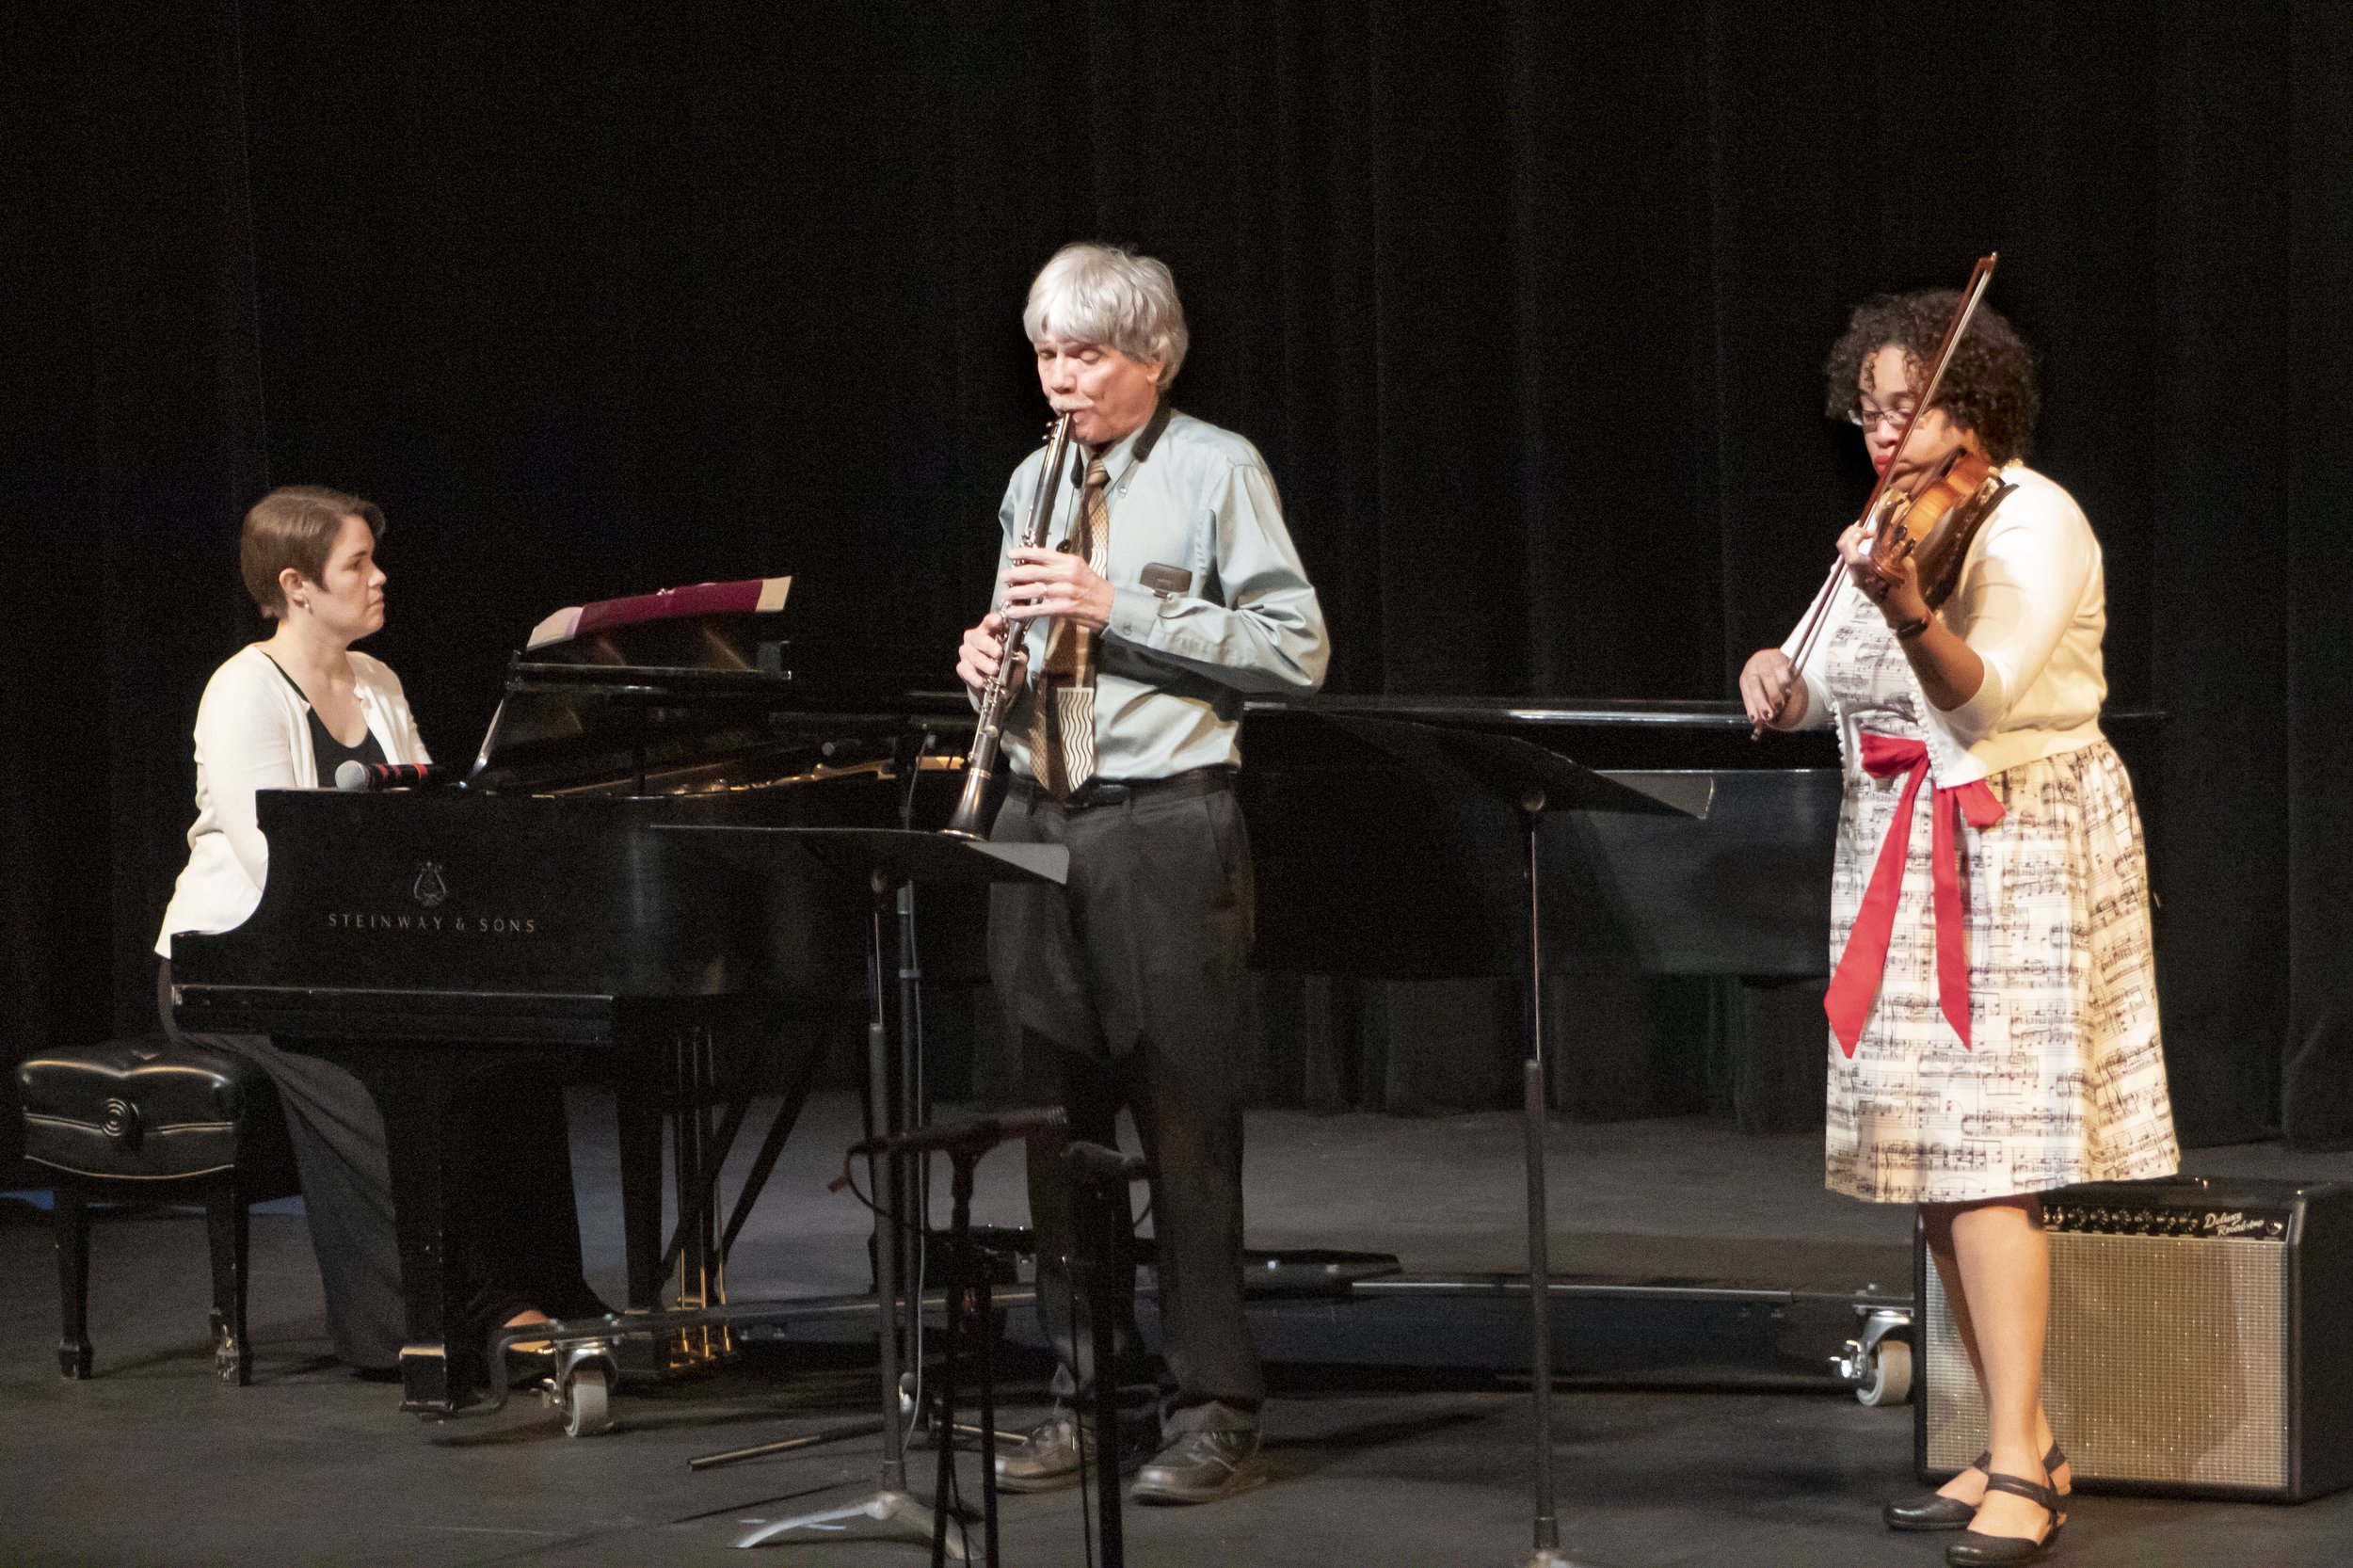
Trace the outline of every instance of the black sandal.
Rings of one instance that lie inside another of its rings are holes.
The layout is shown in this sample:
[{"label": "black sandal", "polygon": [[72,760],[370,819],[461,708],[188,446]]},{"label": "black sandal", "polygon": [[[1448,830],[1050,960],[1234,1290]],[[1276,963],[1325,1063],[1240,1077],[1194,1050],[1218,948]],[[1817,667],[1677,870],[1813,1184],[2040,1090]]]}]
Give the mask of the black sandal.
[{"label": "black sandal", "polygon": [[2057,1537],[2065,1522],[2058,1493],[2050,1485],[1998,1472],[1989,1474],[1987,1489],[2026,1498],[2043,1509],[2051,1519],[2045,1531],[2037,1539],[1992,1535],[1970,1528],[1945,1550],[1949,1568],[2011,1568],[2038,1560]]},{"label": "black sandal", "polygon": [[[1882,1518],[1889,1528],[1900,1531],[1929,1531],[1965,1528],[1974,1518],[1977,1506],[1933,1493],[1915,1502],[1883,1504]],[[2046,1475],[2053,1475],[2068,1462],[2056,1441],[2042,1460]],[[1989,1473],[1993,1456],[1989,1448],[1967,1467]]]}]

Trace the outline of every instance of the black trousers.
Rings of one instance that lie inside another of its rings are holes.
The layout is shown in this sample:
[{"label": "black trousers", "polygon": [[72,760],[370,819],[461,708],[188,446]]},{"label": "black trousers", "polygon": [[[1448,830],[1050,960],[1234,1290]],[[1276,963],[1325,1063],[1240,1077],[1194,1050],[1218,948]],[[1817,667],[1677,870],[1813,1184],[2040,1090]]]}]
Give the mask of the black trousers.
[{"label": "black trousers", "polygon": [[[328,1325],[337,1359],[362,1371],[396,1368],[406,1335],[399,1253],[383,1120],[366,1088],[345,1069],[320,1058],[280,1048],[264,1035],[181,1032],[171,1011],[169,961],[158,969],[158,1012],[168,1036],[252,1062],[269,1075],[284,1111],[326,1299]],[[565,1318],[605,1311],[584,1282],[562,1086],[551,1071],[491,1074],[468,1088],[464,1123],[469,1162],[455,1194],[470,1232],[466,1248],[469,1331],[486,1334],[526,1306]]]},{"label": "black trousers", "polygon": [[[1112,1144],[1120,1108],[1132,1111],[1148,1161],[1160,1304],[1171,1382],[1165,1432],[1257,1429],[1264,1379],[1242,1309],[1241,1083],[1251,1028],[1245,971],[1251,944],[1252,888],[1249,846],[1226,774],[1190,775],[1114,802],[1075,809],[1018,790],[1007,799],[992,836],[1000,841],[1064,843],[1071,855],[1066,888],[1003,885],[992,891],[990,972],[1021,1048],[1024,1103],[1064,1107],[1074,1138]],[[1073,1190],[1055,1141],[1029,1142],[1029,1191],[1038,1244],[1041,1311],[1071,1391],[1090,1382],[1092,1370],[1071,1330],[1066,1272],[1073,1235]],[[1127,1258],[1117,1267],[1121,1384],[1134,1384],[1133,1266]]]}]

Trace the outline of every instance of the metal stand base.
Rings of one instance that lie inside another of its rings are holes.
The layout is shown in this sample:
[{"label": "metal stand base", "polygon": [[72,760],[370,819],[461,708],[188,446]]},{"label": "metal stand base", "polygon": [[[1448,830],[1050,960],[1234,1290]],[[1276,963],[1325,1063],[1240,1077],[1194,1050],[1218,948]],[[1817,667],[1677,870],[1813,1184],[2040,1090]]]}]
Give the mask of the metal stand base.
[{"label": "metal stand base", "polygon": [[1529,910],[1529,965],[1524,1022],[1527,1033],[1523,1076],[1524,1141],[1527,1186],[1529,1291],[1530,1305],[1531,1402],[1535,1428],[1533,1550],[1528,1568],[1598,1568],[1593,1564],[1579,1565],[1561,1554],[1553,1471],[1551,1277],[1545,1142],[1548,1120],[1539,872],[1539,835],[1545,805],[1542,792],[1531,792],[1522,802]]},{"label": "metal stand base", "polygon": [[690,1470],[700,1470],[798,1450],[834,1441],[872,1436],[882,1432],[883,1425],[880,1421],[862,1421],[824,1432],[805,1434],[741,1448],[693,1457],[688,1462]]},{"label": "metal stand base", "polygon": [[[764,1525],[734,1543],[739,1549],[758,1546],[785,1532],[807,1529],[830,1529],[862,1521],[879,1527],[875,1531],[860,1531],[861,1537],[898,1540],[927,1546],[933,1543],[933,1510],[904,1491],[882,1490],[857,1502]],[[959,1542],[952,1537],[946,1543],[947,1555],[960,1561],[967,1558]]]},{"label": "metal stand base", "polygon": [[[904,1430],[899,1403],[902,1239],[898,1219],[905,1191],[904,1156],[893,1153],[868,1160],[874,1192],[872,1241],[878,1314],[877,1332],[883,1453],[878,1491],[859,1501],[762,1526],[735,1544],[749,1548],[790,1531],[838,1528],[860,1520],[876,1527],[881,1536],[931,1545],[933,1512],[905,1492]],[[886,1135],[904,1130],[893,1093],[884,972],[885,916],[894,888],[879,870],[872,874],[867,955],[870,1101]],[[907,1315],[920,1323],[922,1303],[905,1303]],[[950,1541],[951,1555],[961,1560],[965,1555]]]}]

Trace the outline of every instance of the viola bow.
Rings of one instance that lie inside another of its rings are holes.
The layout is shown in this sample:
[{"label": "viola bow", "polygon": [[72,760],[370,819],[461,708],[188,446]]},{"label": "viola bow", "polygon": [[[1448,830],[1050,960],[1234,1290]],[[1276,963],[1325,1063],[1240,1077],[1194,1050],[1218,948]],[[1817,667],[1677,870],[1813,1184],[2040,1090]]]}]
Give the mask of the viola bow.
[{"label": "viola bow", "polygon": [[[1957,347],[1988,287],[1999,256],[1996,251],[1978,258],[1937,349],[1926,385],[1903,423],[1896,448],[1885,469],[1880,474],[1857,520],[1867,523],[1877,516],[1892,476],[1897,472],[1919,420],[1932,405]],[[1793,691],[1814,651],[1845,569],[1844,560],[1835,558],[1801,625],[1798,647],[1792,657]],[[1930,477],[1925,473],[1915,478],[1912,494],[1915,497]],[[1751,740],[1761,739],[1766,723],[1753,726]]]}]

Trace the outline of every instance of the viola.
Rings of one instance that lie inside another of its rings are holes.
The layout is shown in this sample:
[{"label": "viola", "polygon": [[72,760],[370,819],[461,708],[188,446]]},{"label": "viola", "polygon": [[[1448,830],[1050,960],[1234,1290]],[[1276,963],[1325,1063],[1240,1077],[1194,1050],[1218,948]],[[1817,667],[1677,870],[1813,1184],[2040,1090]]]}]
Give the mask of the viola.
[{"label": "viola", "polygon": [[1884,491],[1873,514],[1865,514],[1874,538],[1867,557],[1881,577],[1891,584],[1900,579],[1899,566],[1909,558],[1917,573],[1918,586],[1931,611],[1941,608],[1957,585],[1962,565],[1977,534],[2013,487],[2002,480],[1983,452],[1971,445],[1956,449],[1911,491]]}]

